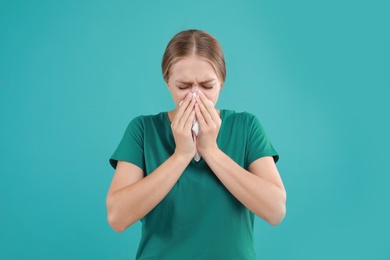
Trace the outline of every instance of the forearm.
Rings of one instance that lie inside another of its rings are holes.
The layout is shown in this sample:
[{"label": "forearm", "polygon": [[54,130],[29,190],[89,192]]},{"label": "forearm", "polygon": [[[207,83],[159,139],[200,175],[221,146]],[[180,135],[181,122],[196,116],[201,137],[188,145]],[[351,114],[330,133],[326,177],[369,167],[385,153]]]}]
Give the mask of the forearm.
[{"label": "forearm", "polygon": [[255,214],[273,225],[277,225],[284,218],[285,212],[286,195],[284,188],[279,186],[244,169],[220,150],[217,148],[203,155],[202,155],[205,160],[214,173],[226,188],[246,207]]},{"label": "forearm", "polygon": [[157,169],[147,176],[135,183],[127,186],[114,192],[108,197],[107,202],[108,217],[111,225],[116,231],[122,231],[149,213],[170,191],[182,174],[190,161],[186,158],[174,154],[162,164]]}]

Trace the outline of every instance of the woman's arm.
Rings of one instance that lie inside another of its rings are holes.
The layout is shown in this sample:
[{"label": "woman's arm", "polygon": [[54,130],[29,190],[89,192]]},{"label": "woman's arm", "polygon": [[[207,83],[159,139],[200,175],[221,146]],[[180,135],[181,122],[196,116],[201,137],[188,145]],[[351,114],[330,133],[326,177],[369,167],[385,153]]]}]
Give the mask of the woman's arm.
[{"label": "woman's arm", "polygon": [[180,177],[187,166],[190,160],[184,157],[174,154],[151,174],[144,177],[142,169],[131,163],[122,161],[118,161],[117,167],[110,187],[108,193],[106,201],[108,222],[115,231],[121,232],[137,221],[142,218],[154,208],[169,192]]},{"label": "woman's arm", "polygon": [[119,161],[106,199],[108,221],[114,230],[121,232],[151,211],[170,191],[192,159],[196,152],[195,145],[192,138],[191,129],[195,114],[193,108],[195,101],[192,97],[192,95],[188,95],[183,104],[178,110],[172,122],[171,126],[175,141],[176,146],[175,151],[171,157],[170,157],[154,171],[145,177],[143,171],[137,166],[131,163]]},{"label": "woman's arm", "polygon": [[249,172],[236,163],[219,149],[211,149],[207,152],[202,154],[210,168],[228,190],[244,205],[255,214],[265,220],[272,225],[277,225],[282,221],[286,213],[286,193],[274,161],[272,157],[263,157],[253,162],[249,167]]},{"label": "woman's arm", "polygon": [[200,91],[198,101],[195,107],[196,114],[200,127],[200,132],[198,138],[198,151],[214,173],[228,190],[244,205],[255,214],[262,218],[273,225],[279,224],[285,216],[286,208],[286,193],[278,171],[272,157],[264,157],[256,160],[248,167],[248,171],[241,167],[218,148],[216,140],[221,124],[221,120],[218,114],[212,105],[208,102],[206,97]]}]

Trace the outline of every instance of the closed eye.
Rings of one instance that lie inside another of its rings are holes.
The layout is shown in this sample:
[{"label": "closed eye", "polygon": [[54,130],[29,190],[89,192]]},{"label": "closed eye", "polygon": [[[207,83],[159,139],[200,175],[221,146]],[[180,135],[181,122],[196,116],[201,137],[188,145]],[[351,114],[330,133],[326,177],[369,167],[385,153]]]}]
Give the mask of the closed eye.
[{"label": "closed eye", "polygon": [[185,85],[181,86],[178,86],[179,89],[182,90],[189,88],[191,86]]}]

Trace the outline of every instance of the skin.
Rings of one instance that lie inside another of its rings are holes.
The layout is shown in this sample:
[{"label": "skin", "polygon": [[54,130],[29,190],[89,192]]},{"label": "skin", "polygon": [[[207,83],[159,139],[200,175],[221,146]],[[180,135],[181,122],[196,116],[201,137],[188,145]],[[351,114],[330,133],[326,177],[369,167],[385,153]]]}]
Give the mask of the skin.
[{"label": "skin", "polygon": [[[120,232],[139,220],[152,210],[170,191],[193,158],[197,150],[223,185],[244,205],[255,214],[272,225],[278,225],[283,219],[286,212],[286,193],[277,168],[272,157],[262,157],[253,162],[246,171],[219,149],[216,141],[221,124],[219,112],[209,101],[217,103],[222,84],[213,67],[208,61],[196,56],[188,56],[173,64],[167,84],[176,108],[168,113],[176,146],[174,153],[152,173],[145,177],[143,171],[136,165],[123,161],[119,161],[107,195],[107,208],[108,222],[114,230]],[[193,141],[191,131],[192,123],[196,115],[200,128],[196,147]],[[198,94],[196,98],[192,97],[194,92]],[[178,106],[182,100],[182,106]]]}]

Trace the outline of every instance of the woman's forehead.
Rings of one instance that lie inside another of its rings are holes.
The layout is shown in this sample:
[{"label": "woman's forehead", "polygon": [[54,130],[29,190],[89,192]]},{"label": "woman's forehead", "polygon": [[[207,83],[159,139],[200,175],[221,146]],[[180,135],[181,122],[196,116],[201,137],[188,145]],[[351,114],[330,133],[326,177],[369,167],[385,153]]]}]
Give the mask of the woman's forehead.
[{"label": "woman's forehead", "polygon": [[211,80],[216,78],[216,73],[213,67],[208,60],[197,58],[185,58],[178,61],[172,66],[171,71],[171,76],[174,76],[178,80],[191,80],[204,81]]}]

